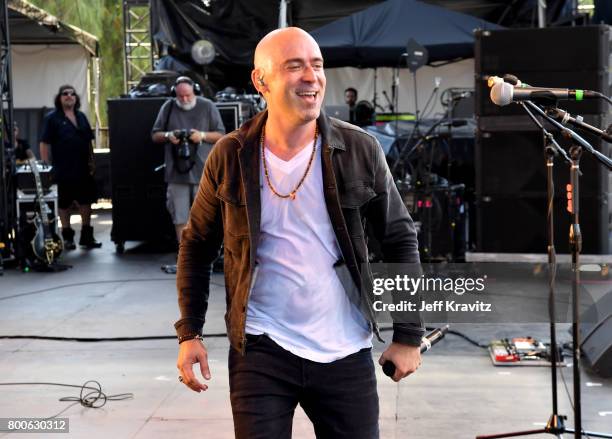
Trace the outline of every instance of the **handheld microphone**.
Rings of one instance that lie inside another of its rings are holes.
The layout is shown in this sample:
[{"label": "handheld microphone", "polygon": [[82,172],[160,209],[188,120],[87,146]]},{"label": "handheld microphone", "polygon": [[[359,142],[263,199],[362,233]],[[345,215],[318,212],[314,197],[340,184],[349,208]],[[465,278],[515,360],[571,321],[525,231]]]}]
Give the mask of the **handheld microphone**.
[{"label": "handheld microphone", "polygon": [[533,87],[515,87],[507,82],[502,82],[494,85],[491,89],[490,98],[496,105],[503,106],[510,104],[511,102],[530,101],[546,104],[550,104],[560,100],[567,100],[580,101],[587,99],[599,98],[597,93],[589,90]]},{"label": "handheld microphone", "polygon": [[[421,339],[420,352],[423,353],[431,349],[431,347],[442,339],[448,331],[450,327],[449,325],[445,325],[445,326],[435,329]],[[394,363],[388,360],[382,366],[383,371],[387,376],[392,377],[396,371],[396,367]]]}]

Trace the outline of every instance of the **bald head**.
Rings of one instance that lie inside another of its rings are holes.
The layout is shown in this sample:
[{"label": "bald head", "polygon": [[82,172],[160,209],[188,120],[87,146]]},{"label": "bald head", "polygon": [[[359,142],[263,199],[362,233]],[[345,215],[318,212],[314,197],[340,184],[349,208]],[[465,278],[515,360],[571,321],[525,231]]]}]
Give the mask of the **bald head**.
[{"label": "bald head", "polygon": [[300,28],[294,27],[288,27],[271,31],[260,40],[256,47],[254,57],[254,69],[259,72],[258,78],[263,76],[273,70],[275,63],[282,62],[282,57],[291,46],[299,43],[313,46],[318,54],[322,58],[318,44],[310,34]]},{"label": "bald head", "polygon": [[257,91],[263,95],[266,100],[269,116],[278,115],[279,119],[291,119],[296,123],[312,121],[318,117],[325,90],[326,81],[323,69],[323,61],[320,49],[315,40],[306,31],[293,27],[273,30],[263,38],[256,47],[254,59],[254,68],[251,74],[251,79]]}]

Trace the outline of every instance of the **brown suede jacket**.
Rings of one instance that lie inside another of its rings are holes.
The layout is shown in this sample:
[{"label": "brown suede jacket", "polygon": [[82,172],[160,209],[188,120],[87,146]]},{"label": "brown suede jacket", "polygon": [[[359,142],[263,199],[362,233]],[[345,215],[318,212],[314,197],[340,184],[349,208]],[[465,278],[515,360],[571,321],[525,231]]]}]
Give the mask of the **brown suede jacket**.
[{"label": "brown suede jacket", "polygon": [[[230,345],[244,353],[246,312],[249,294],[256,277],[256,253],[260,232],[260,134],[268,112],[262,112],[235,131],[219,140],[208,157],[188,223],[183,232],[179,253],[177,281],[178,299],[181,317],[175,325],[178,336],[201,333],[208,305],[211,265],[224,243],[224,266],[227,310],[225,318]],[[387,165],[383,151],[376,139],[357,127],[321,114],[317,121],[322,140],[322,170],[325,202],[343,259],[346,277],[359,297],[347,292],[351,288],[342,280],[348,295],[360,309],[376,334],[381,339],[372,308],[373,296],[355,289],[353,285],[362,285],[362,271],[366,278],[371,278],[365,229],[366,220],[373,234],[381,244],[385,263],[419,263],[419,258],[416,232],[411,218],[401,199]],[[393,341],[418,346],[424,331],[422,324],[394,323]]]}]

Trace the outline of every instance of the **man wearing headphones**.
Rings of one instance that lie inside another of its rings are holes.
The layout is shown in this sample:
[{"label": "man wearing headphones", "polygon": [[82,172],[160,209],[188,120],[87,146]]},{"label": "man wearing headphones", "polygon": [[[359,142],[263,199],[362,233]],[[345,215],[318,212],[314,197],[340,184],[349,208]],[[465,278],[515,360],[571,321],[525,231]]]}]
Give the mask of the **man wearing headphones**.
[{"label": "man wearing headphones", "polygon": [[[169,100],[162,106],[152,129],[152,138],[155,143],[165,143],[165,180],[167,184],[167,207],[175,227],[177,240],[180,242],[182,231],[187,221],[191,205],[195,196],[206,159],[216,141],[226,132],[219,112],[213,102],[195,94],[199,92],[199,85],[187,76],[179,76],[176,81],[173,90],[174,99]],[[166,267],[166,272],[175,272],[176,267],[172,265]]]}]

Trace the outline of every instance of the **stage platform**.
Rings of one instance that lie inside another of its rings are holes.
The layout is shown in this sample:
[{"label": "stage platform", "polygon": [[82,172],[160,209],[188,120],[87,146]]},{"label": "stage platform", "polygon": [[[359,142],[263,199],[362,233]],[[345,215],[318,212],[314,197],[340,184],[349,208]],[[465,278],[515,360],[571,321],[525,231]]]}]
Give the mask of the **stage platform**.
[{"label": "stage platform", "polygon": [[[228,340],[224,337],[207,339],[212,378],[207,392],[196,394],[177,381],[176,357],[178,346],[175,339],[88,343],[20,339],[16,340],[0,339],[0,383],[47,382],[81,385],[90,380],[98,381],[107,395],[133,393],[133,399],[113,401],[98,409],[72,406],[60,416],[70,418],[69,435],[0,433],[1,438],[41,437],[174,439],[185,438],[228,439],[233,437],[227,370]],[[8,268],[0,279],[0,335],[28,335],[70,337],[136,337],[174,335],[172,326],[178,315],[174,275],[163,274],[159,266],[174,262],[174,254],[156,252],[147,245],[129,242],[123,255],[118,255],[110,238],[111,217],[109,212],[98,211],[94,221],[96,237],[105,244],[98,250],[76,250],[68,253],[62,261],[74,268],[58,273],[26,273]],[[545,367],[496,368],[492,365],[487,350],[479,348],[454,335],[449,335],[426,354],[420,371],[397,384],[387,378],[377,366],[381,414],[381,438],[444,439],[473,438],[479,434],[542,428],[551,412],[550,371]],[[0,386],[0,418],[48,417],[66,409],[72,402],[59,402],[59,398],[79,395],[79,389],[42,385]],[[612,379],[601,378],[582,368],[583,427],[595,431],[612,431]],[[451,327],[484,344],[505,337],[532,336],[548,342],[547,324],[495,325],[458,324]],[[214,274],[205,333],[225,333],[223,318],[225,304],[222,274]],[[294,423],[294,439],[314,438],[313,429],[305,414],[298,408]],[[559,412],[569,416],[568,426],[572,426],[572,411],[563,382],[559,377]],[[559,325],[558,336],[561,342],[570,341],[566,325]],[[572,369],[562,369],[568,388],[572,389]],[[384,346],[376,342],[373,355],[376,362]],[[382,335],[390,340],[391,332]],[[545,438],[551,435],[531,436]]]}]

